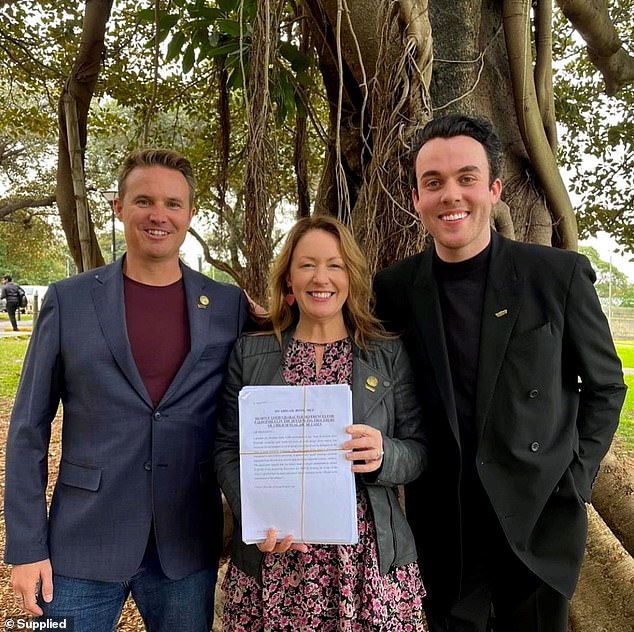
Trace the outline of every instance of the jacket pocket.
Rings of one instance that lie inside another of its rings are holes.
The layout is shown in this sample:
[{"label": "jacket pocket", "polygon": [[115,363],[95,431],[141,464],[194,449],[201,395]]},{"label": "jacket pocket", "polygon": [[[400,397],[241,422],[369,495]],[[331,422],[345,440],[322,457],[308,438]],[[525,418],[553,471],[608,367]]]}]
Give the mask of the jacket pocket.
[{"label": "jacket pocket", "polygon": [[547,322],[541,326],[530,330],[519,333],[514,332],[509,342],[508,347],[508,351],[518,351],[538,346],[540,342],[549,340],[552,336],[551,323]]},{"label": "jacket pocket", "polygon": [[58,481],[66,485],[83,489],[90,491],[97,491],[100,487],[102,472],[100,468],[89,467],[75,464],[68,461],[62,460],[59,469]]}]

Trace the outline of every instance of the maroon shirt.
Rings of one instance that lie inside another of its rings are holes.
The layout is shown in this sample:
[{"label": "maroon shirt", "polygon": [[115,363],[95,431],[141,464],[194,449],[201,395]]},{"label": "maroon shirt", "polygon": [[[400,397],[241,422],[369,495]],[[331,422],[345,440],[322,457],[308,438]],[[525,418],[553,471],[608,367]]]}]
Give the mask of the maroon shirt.
[{"label": "maroon shirt", "polygon": [[153,286],[142,284],[124,276],[124,292],[127,332],[134,360],[154,406],[158,404],[181,366],[190,349],[190,337],[188,315],[184,287],[182,279],[168,286]]}]

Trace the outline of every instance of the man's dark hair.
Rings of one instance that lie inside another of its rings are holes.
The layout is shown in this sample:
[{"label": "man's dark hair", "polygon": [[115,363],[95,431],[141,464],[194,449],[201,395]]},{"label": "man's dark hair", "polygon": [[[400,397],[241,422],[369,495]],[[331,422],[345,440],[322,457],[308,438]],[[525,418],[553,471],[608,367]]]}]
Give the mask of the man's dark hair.
[{"label": "man's dark hair", "polygon": [[435,138],[450,138],[458,136],[466,136],[474,139],[484,147],[488,161],[490,174],[489,179],[489,186],[500,177],[502,166],[502,145],[490,121],[482,117],[472,117],[461,114],[449,114],[429,121],[421,131],[416,135],[410,157],[410,184],[412,188],[418,190],[418,185],[416,175],[416,159],[420,150],[425,143]]},{"label": "man's dark hair", "polygon": [[170,149],[156,148],[147,148],[138,150],[127,156],[121,169],[118,180],[118,196],[122,201],[125,195],[127,179],[131,171],[138,167],[150,167],[157,166],[175,170],[181,173],[184,177],[187,183],[189,190],[189,201],[190,207],[193,206],[195,194],[196,183],[191,163],[188,159],[178,152]]},{"label": "man's dark hair", "polygon": [[12,277],[10,275],[6,274],[2,277],[2,279],[8,281],[6,282],[10,282],[12,281]]}]

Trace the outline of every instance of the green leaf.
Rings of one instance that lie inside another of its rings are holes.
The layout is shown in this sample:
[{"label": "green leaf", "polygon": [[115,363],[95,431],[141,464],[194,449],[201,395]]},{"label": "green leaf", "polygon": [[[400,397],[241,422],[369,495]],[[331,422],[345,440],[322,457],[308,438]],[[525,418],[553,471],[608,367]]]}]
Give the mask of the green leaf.
[{"label": "green leaf", "polygon": [[238,55],[240,50],[240,44],[239,40],[233,40],[216,47],[210,48],[208,52],[208,56],[212,57],[216,57],[228,55]]},{"label": "green leaf", "polygon": [[148,23],[153,24],[155,21],[155,10],[151,8],[146,9],[142,9],[137,11],[136,16],[138,23]]},{"label": "green leaf", "polygon": [[255,18],[257,14],[257,0],[243,0],[243,15],[245,19],[251,22],[255,21]]},{"label": "green leaf", "polygon": [[169,62],[179,56],[181,52],[186,39],[184,34],[180,31],[177,31],[174,35],[168,46],[165,61]]},{"label": "green leaf", "polygon": [[175,14],[163,13],[159,18],[159,27],[161,30],[166,29],[170,29],[174,27],[179,20],[181,16]]},{"label": "green leaf", "polygon": [[241,29],[239,21],[224,19],[219,19],[216,24],[219,31],[227,35],[234,37],[239,37],[241,33]]},{"label": "green leaf", "polygon": [[306,70],[311,65],[311,61],[310,57],[300,51],[298,47],[289,42],[281,42],[279,46],[279,51],[282,57],[288,60],[291,64],[291,66],[295,72],[301,72]]},{"label": "green leaf", "polygon": [[213,7],[207,7],[204,6],[200,7],[192,7],[189,11],[190,17],[200,19],[210,22],[212,22],[223,17],[225,15],[222,11],[217,8]]},{"label": "green leaf", "polygon": [[186,74],[190,72],[194,65],[195,59],[195,50],[194,46],[190,45],[186,50],[183,59],[182,66],[184,74]]},{"label": "green leaf", "polygon": [[[172,30],[170,29],[166,29],[162,30],[159,30],[157,35],[159,43],[163,42],[171,34]],[[151,38],[147,43],[146,48],[149,49],[154,49],[154,42]]]},{"label": "green leaf", "polygon": [[242,89],[244,83],[242,71],[242,68],[240,64],[235,64],[228,70],[227,83],[227,88],[231,90],[237,90]]},{"label": "green leaf", "polygon": [[607,131],[607,137],[609,144],[613,145],[617,145],[622,139],[622,131],[619,126],[610,126]]},{"label": "green leaf", "polygon": [[191,40],[193,45],[196,47],[201,49],[201,53],[205,49],[209,47],[209,35],[208,31],[206,27],[199,27],[193,30]]},{"label": "green leaf", "polygon": [[237,10],[239,5],[239,0],[218,0],[217,4],[220,9],[226,13]]},{"label": "green leaf", "polygon": [[296,106],[296,93],[295,88],[293,84],[285,74],[283,83],[282,81],[283,94],[286,116],[290,115],[290,114],[295,112]]}]

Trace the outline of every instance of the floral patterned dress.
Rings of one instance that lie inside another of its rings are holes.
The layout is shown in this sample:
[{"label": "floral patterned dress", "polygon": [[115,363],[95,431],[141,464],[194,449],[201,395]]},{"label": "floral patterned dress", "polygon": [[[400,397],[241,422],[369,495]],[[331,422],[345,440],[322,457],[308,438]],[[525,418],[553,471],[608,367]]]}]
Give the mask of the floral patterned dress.
[{"label": "floral patterned dress", "polygon": [[[223,585],[225,596],[223,631],[238,632],[423,632],[427,629],[421,604],[425,593],[416,562],[392,570],[386,575],[380,575],[374,524],[366,491],[361,481],[357,478],[357,510],[359,539],[356,545],[310,545],[307,553],[291,552],[265,555],[262,570],[262,585],[230,563]],[[352,371],[352,346],[350,338],[326,344],[320,374],[315,376],[316,356],[314,344],[291,339],[285,359],[284,376],[287,383],[297,385],[351,383]]]}]

